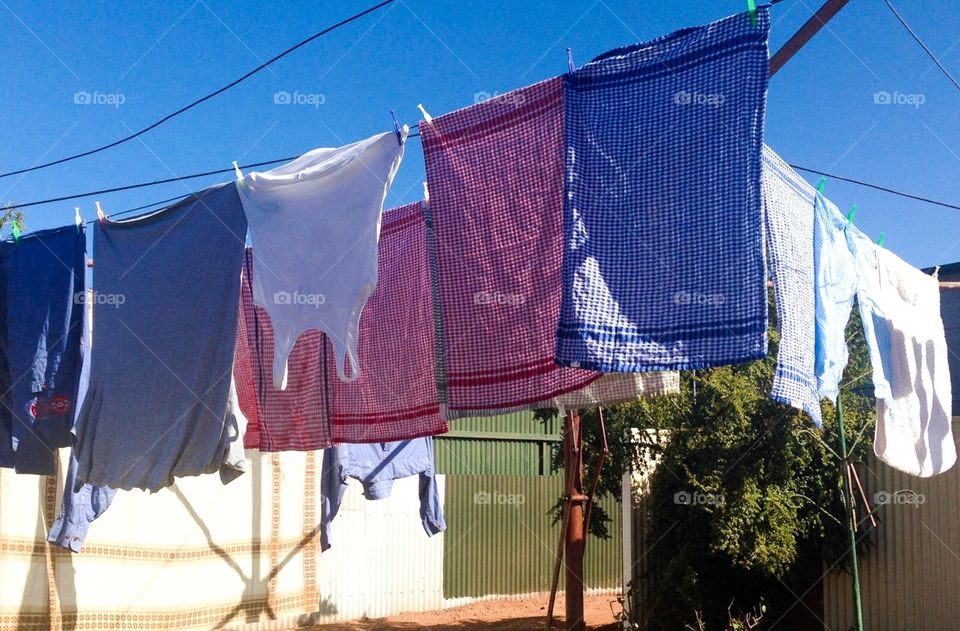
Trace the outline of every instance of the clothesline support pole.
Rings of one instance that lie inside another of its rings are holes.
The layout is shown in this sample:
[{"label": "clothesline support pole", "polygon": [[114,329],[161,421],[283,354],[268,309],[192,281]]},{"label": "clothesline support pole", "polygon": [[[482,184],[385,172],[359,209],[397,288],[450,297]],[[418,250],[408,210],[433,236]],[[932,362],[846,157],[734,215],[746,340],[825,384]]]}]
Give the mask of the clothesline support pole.
[{"label": "clothesline support pole", "polygon": [[817,32],[845,6],[849,0],[827,0],[823,6],[770,58],[770,67],[769,76],[776,74],[801,48],[815,36]]},{"label": "clothesline support pole", "polygon": [[584,556],[586,536],[584,514],[584,505],[588,498],[583,493],[581,419],[578,410],[568,410],[565,415],[564,428],[564,469],[565,493],[568,504],[568,515],[566,520],[565,555],[565,610],[567,631],[585,631],[584,610]]},{"label": "clothesline support pole", "polygon": [[842,459],[841,466],[841,477],[843,504],[846,516],[845,520],[849,539],[852,574],[852,585],[856,623],[856,631],[864,631],[861,594],[857,550],[857,541],[854,526],[855,515],[853,491],[847,467],[848,457],[841,398],[838,394],[836,406],[836,416],[839,438],[840,454]]}]

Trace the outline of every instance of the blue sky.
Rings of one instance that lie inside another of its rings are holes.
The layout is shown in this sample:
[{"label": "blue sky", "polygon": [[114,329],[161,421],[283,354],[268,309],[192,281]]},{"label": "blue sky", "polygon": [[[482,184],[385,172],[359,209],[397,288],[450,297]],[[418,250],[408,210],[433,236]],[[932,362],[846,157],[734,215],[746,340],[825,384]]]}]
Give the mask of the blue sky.
[{"label": "blue sky", "polygon": [[[412,126],[419,120],[417,102],[436,115],[471,104],[479,93],[504,92],[566,71],[566,46],[580,64],[607,50],[743,11],[746,3],[735,0],[648,2],[561,2],[478,0],[397,0],[394,4],[306,46],[241,85],[127,145],[65,165],[0,180],[0,201],[22,202],[230,166],[231,161],[252,162],[299,154],[318,146],[335,146],[390,129],[389,108]],[[375,3],[291,0],[266,3],[188,0],[157,3],[0,0],[0,82],[4,87],[0,110],[0,170],[8,171],[82,151],[126,135],[226,83],[299,40]],[[960,199],[960,92],[940,73],[881,1],[854,0],[770,82],[765,140],[788,161],[955,203]],[[825,192],[844,210],[857,203],[857,224],[873,237],[886,232],[886,246],[917,266],[960,261],[960,213],[831,180]],[[945,66],[960,76],[960,13],[928,0],[893,0]],[[224,179],[214,177],[99,197],[108,213],[184,194]],[[772,9],[771,50],[776,50],[821,4],[820,0],[786,0]],[[425,171],[418,141],[411,141],[387,206],[418,200]],[[27,209],[27,230],[72,223],[74,204],[87,219],[95,216],[93,197]],[[276,104],[275,93],[294,93],[299,103]],[[902,103],[876,104],[877,92],[887,92]]]}]

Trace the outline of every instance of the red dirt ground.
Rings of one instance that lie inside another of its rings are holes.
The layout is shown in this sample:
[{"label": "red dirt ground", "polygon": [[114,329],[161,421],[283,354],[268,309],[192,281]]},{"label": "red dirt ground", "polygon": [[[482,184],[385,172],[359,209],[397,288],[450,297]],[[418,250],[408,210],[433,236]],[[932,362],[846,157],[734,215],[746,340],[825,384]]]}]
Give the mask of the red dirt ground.
[{"label": "red dirt ground", "polygon": [[[547,596],[518,600],[492,600],[476,602],[462,607],[433,612],[399,614],[388,618],[365,620],[312,627],[309,631],[443,631],[543,631],[545,627]],[[585,619],[588,629],[595,631],[614,631],[620,628],[615,622],[614,612],[620,610],[615,594],[585,596]],[[564,609],[563,596],[559,595],[555,612],[555,631],[564,630],[562,617]]]}]

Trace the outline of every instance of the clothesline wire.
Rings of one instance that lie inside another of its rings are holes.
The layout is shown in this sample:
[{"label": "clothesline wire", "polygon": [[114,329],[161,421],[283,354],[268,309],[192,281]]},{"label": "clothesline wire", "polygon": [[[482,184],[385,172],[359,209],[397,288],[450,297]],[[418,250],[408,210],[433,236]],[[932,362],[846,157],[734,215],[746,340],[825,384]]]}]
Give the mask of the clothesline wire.
[{"label": "clothesline wire", "polygon": [[[154,186],[169,183],[235,172],[232,167],[204,172],[106,189],[13,205],[17,209],[104,194]],[[840,181],[846,182],[898,196],[954,210],[960,211],[960,206],[897,190],[887,187],[791,163],[792,168]],[[185,194],[117,212],[107,212],[111,216],[120,216],[183,198]],[[298,156],[293,156],[239,166],[244,171],[254,168],[293,161]],[[409,133],[408,138],[420,137],[418,132]]]},{"label": "clothesline wire", "polygon": [[282,58],[320,37],[363,17],[395,1],[396,0],[385,0],[380,3],[324,29],[276,55],[232,82],[188,104],[141,129],[117,140],[95,148],[52,161],[13,171],[0,173],[1,178],[32,172],[68,162],[84,157],[96,154],[128,142],[156,128],[170,120],[223,93],[256,74]]},{"label": "clothesline wire", "polygon": [[959,90],[960,88],[960,82],[950,73],[910,26],[889,0],[885,0],[887,5],[902,25],[932,60],[934,63]]},{"label": "clothesline wire", "polygon": [[960,210],[960,205],[951,204],[912,194],[855,179],[797,165],[791,164],[790,166],[795,169],[823,176],[828,178],[846,182],[873,189],[914,200],[955,210]]}]

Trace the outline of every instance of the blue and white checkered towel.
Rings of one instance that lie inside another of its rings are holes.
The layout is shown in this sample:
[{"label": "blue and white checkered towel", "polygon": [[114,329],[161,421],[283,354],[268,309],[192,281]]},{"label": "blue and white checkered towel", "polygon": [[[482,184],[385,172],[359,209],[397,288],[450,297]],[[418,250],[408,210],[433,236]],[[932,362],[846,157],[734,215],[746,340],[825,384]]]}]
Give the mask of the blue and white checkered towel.
[{"label": "blue and white checkered towel", "polygon": [[767,7],[759,7],[756,27],[744,13],[700,27],[685,29],[653,41],[611,51],[565,77],[565,109],[567,152],[564,230],[563,298],[558,328],[557,363],[608,372],[706,368],[764,357],[766,350],[766,300],[761,221],[760,165],[768,65],[769,16]]},{"label": "blue and white checkered towel", "polygon": [[823,425],[815,371],[815,316],[813,232],[815,189],[768,147],[763,146],[762,185],[767,253],[774,288],[780,339],[777,355],[777,366],[771,393],[772,399],[806,411],[818,428]]}]

